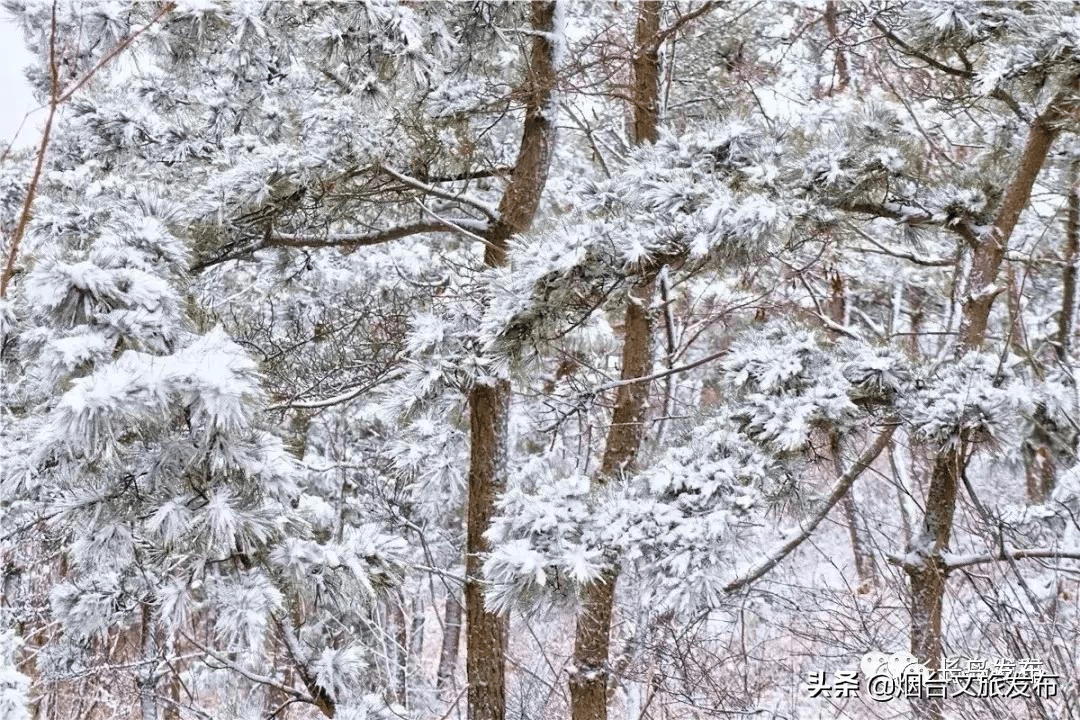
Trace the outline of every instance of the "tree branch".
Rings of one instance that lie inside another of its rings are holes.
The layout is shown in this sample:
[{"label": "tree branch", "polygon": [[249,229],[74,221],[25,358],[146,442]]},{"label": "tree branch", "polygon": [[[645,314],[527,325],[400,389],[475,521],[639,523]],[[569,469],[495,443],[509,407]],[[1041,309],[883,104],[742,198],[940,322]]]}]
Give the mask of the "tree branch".
[{"label": "tree branch", "polygon": [[[1051,548],[1031,548],[1003,551],[999,550],[994,553],[962,556],[945,553],[940,554],[940,565],[946,572],[975,565],[1003,561],[1010,561],[1022,559],[1065,559],[1080,560],[1080,549],[1068,550],[1059,550]],[[910,564],[904,556],[890,555],[886,557],[889,563],[897,566],[906,567]]]},{"label": "tree branch", "polygon": [[791,538],[780,544],[744,573],[724,586],[724,591],[730,594],[740,590],[759,579],[775,567],[789,554],[811,535],[816,528],[831,510],[850,489],[854,482],[873,462],[889,442],[898,424],[894,419],[889,419],[885,428],[866,449],[849,469],[837,480],[824,504],[811,518],[800,523],[797,533]]},{"label": "tree branch", "polygon": [[259,675],[248,670],[224,657],[213,650],[201,644],[186,633],[184,633],[185,639],[201,651],[225,667],[256,683],[272,687],[297,699],[309,703],[315,702],[312,697],[296,688],[286,685],[267,676]]},{"label": "tree branch", "polygon": [[873,19],[873,25],[882,32],[887,39],[898,47],[905,54],[921,60],[931,66],[953,76],[969,79],[975,76],[975,72],[954,67],[940,61],[925,53],[913,48],[885,26],[879,19]]},{"label": "tree branch", "polygon": [[465,204],[481,212],[493,221],[497,221],[500,217],[499,212],[496,208],[482,201],[463,194],[455,194],[401,173],[385,165],[380,164],[379,167],[382,171],[406,185],[423,191],[428,194],[453,202]]}]

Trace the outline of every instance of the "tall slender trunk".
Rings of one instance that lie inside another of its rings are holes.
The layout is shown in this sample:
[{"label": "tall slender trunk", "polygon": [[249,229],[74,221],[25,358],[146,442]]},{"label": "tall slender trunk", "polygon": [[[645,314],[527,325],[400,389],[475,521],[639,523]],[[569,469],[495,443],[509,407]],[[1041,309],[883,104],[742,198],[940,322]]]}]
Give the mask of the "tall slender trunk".
[{"label": "tall slender trunk", "polygon": [[409,645],[408,628],[404,611],[404,594],[400,592],[388,602],[388,615],[393,636],[392,661],[392,676],[391,681],[396,701],[403,706],[407,706],[408,649]]},{"label": "tall slender trunk", "polygon": [[436,688],[439,692],[451,685],[456,669],[462,617],[462,607],[456,589],[449,589],[446,596],[444,609],[443,630],[436,680]]},{"label": "tall slender trunk", "polygon": [[[571,712],[573,720],[606,720],[609,672],[610,629],[618,574],[617,569],[611,569],[585,588],[576,626],[573,669],[570,676]],[[649,383],[641,382],[619,386],[607,439],[603,461],[595,482],[600,486],[608,479],[631,470],[644,436]],[[633,291],[626,310],[621,378],[625,380],[647,375],[651,369],[652,319],[648,306],[654,283],[651,279]]]},{"label": "tall slender trunk", "polygon": [[[421,677],[421,671],[423,654],[425,621],[426,617],[424,603],[420,597],[414,597],[411,603],[411,616],[408,640],[408,649],[407,666],[413,677]],[[412,707],[412,698],[407,695],[406,707]]]},{"label": "tall slender trunk", "polygon": [[1070,165],[1067,182],[1068,186],[1067,190],[1068,206],[1065,231],[1064,265],[1062,276],[1063,293],[1061,310],[1059,316],[1055,348],[1058,359],[1062,361],[1066,359],[1070,344],[1075,310],[1077,283],[1077,261],[1080,254],[1080,181],[1080,159],[1074,159]]},{"label": "tall slender trunk", "polygon": [[[1014,175],[1006,189],[991,232],[980,235],[969,234],[974,245],[968,295],[963,304],[957,354],[978,350],[984,342],[991,308],[1000,290],[996,284],[1009,241],[1021,214],[1028,202],[1035,181],[1060,130],[1060,123],[1070,109],[1072,93],[1077,89],[1078,79],[1074,78],[1067,89],[1053,100],[1046,110],[1037,117],[1030,128],[1025,146]],[[958,438],[939,451],[933,465],[921,529],[908,548],[906,570],[910,585],[911,633],[911,652],[922,662],[932,668],[940,667],[942,648],[942,609],[946,583],[942,557],[951,533],[958,489],[966,467],[967,455],[963,441]],[[938,700],[924,700],[915,704],[916,715],[933,720],[942,719],[942,705]]]},{"label": "tall slender trunk", "polygon": [[[477,382],[469,394],[471,443],[467,509],[465,603],[467,652],[466,656],[468,720],[502,720],[505,716],[505,664],[507,619],[485,608],[482,575],[483,556],[490,550],[484,536],[493,515],[495,502],[504,485],[510,390],[509,382],[501,378]],[[554,94],[556,82],[555,2],[535,0],[531,3],[532,40],[525,87],[527,91],[525,120],[517,159],[498,209],[500,216],[486,236],[485,264],[491,267],[506,265],[509,237],[528,230],[536,213],[548,174],[556,135]]]},{"label": "tall slender trunk", "polygon": [[141,662],[137,682],[140,706],[140,720],[157,720],[158,714],[156,692],[156,686],[159,678],[156,671],[158,650],[153,613],[150,607],[143,606],[141,618]]},{"label": "tall slender trunk", "polygon": [[[839,501],[847,523],[858,583],[857,592],[867,592],[876,585],[876,570],[873,556],[868,552],[864,530],[853,494],[850,491]],[[826,308],[830,319],[837,326],[844,326],[846,313],[846,296],[843,278],[838,272],[833,272],[829,279],[830,293]],[[835,472],[840,477],[845,471],[841,457],[842,441],[839,432],[831,431],[829,435],[830,452]],[[839,333],[835,328],[828,328],[827,333],[834,341],[838,339]]]},{"label": "tall slender trunk", "polygon": [[[574,660],[569,679],[572,720],[607,720],[610,632],[618,570],[611,569],[585,588],[575,628]],[[661,4],[658,0],[642,0],[638,8],[633,59],[633,107],[632,140],[638,144],[657,140],[660,67],[657,39],[659,35]],[[631,469],[644,435],[649,383],[624,384],[618,388],[601,467],[595,480],[598,484]],[[652,320],[649,310],[655,275],[632,291],[625,313],[621,378],[627,380],[648,375],[652,363]]]},{"label": "tall slender trunk", "polygon": [[850,75],[847,62],[846,54],[842,45],[838,25],[838,10],[836,0],[827,0],[824,17],[827,29],[834,44],[834,68],[836,76],[835,92],[842,93],[848,86],[850,82]]},{"label": "tall slender trunk", "polygon": [[[1043,503],[1049,498],[1055,486],[1059,460],[1062,453],[1068,458],[1075,457],[1076,437],[1073,430],[1054,428],[1051,418],[1042,408],[1037,408],[1032,431],[1025,445],[1027,492],[1029,503]],[[1062,300],[1054,341],[1055,356],[1059,363],[1066,362],[1070,346],[1076,301],[1077,261],[1080,254],[1080,188],[1076,187],[1080,179],[1080,160],[1074,159],[1070,164],[1067,180],[1067,210],[1063,251]]]}]

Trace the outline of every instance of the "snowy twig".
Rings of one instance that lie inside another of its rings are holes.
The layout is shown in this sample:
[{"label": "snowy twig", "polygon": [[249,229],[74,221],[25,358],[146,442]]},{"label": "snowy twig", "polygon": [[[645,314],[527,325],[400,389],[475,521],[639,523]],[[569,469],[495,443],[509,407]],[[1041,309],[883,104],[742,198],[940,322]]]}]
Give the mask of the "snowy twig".
[{"label": "snowy twig", "polygon": [[211,657],[216,661],[231,670],[238,673],[250,681],[272,687],[300,700],[309,703],[314,702],[313,698],[305,692],[275,680],[270,677],[253,673],[211,649],[201,644],[190,636],[184,633],[185,639],[198,649]]},{"label": "snowy twig", "polygon": [[876,249],[854,247],[855,251],[883,254],[907,260],[916,264],[924,266],[939,267],[953,266],[956,262],[955,258],[941,258],[924,256],[903,250],[887,246],[877,241],[870,235],[849,222],[848,227],[859,236],[876,247]]},{"label": "snowy twig", "polygon": [[730,594],[740,590],[759,579],[775,567],[788,555],[812,534],[815,529],[831,510],[850,489],[854,482],[870,465],[888,444],[899,423],[894,419],[888,419],[885,427],[848,470],[838,478],[825,502],[812,517],[800,523],[796,534],[776,547],[744,573],[724,586],[724,591]]},{"label": "snowy twig", "polygon": [[[1028,559],[1065,559],[1080,560],[1080,550],[1062,550],[1050,548],[1030,548],[1026,549],[1007,550],[978,555],[954,555],[946,553],[941,554],[941,566],[946,572],[965,567],[976,565],[1009,560]],[[890,564],[905,567],[910,564],[904,556],[890,555],[886,557]]]},{"label": "snowy twig", "polygon": [[[413,198],[414,201],[424,213],[429,214],[438,223],[442,223],[444,231],[451,231],[460,233],[487,246],[492,246],[492,243],[482,236],[465,228],[461,225],[461,221],[442,218],[416,198]],[[466,222],[474,225],[481,232],[486,232],[488,228],[487,223],[479,223],[476,221],[470,220]]]},{"label": "snowy twig", "polygon": [[428,194],[453,202],[458,202],[472,207],[483,213],[494,221],[499,219],[499,213],[496,208],[482,201],[466,195],[452,193],[403,174],[385,165],[379,165],[380,169],[387,174],[405,184],[423,191]]},{"label": "snowy twig", "polygon": [[472,236],[472,232],[467,228],[471,226],[476,230],[487,229],[487,224],[470,219],[456,219],[452,221],[445,220],[413,223],[394,227],[368,233],[332,233],[324,236],[273,232],[261,246],[266,247],[358,247],[376,245],[417,234],[435,232],[458,231]]},{"label": "snowy twig", "polygon": [[49,42],[49,62],[50,94],[46,119],[38,148],[35,166],[23,203],[16,228],[11,239],[7,257],[3,269],[0,273],[0,299],[5,298],[13,274],[21,243],[30,219],[32,206],[40,183],[44,162],[48,149],[53,122],[59,106],[68,100],[106,65],[128,47],[140,35],[176,6],[172,1],[163,5],[148,23],[120,41],[90,70],[66,90],[60,91],[58,60],[56,56],[57,23],[56,16],[56,2],[52,8]]},{"label": "snowy twig", "polygon": [[[375,387],[376,383],[356,387],[330,397],[312,400],[299,400],[282,402],[267,406],[264,410],[269,411],[292,409],[320,409],[345,403],[356,398]],[[387,381],[391,378],[384,378],[378,382]]]}]

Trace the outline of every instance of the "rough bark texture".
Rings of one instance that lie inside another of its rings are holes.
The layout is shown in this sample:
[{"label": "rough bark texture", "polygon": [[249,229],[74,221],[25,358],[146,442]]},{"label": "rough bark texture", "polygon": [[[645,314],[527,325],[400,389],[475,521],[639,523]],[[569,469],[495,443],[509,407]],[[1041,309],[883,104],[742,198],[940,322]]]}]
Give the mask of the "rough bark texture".
[{"label": "rough bark texture", "polygon": [[137,684],[139,689],[140,713],[140,720],[157,720],[158,716],[157,705],[156,688],[158,677],[156,670],[158,650],[152,610],[148,607],[144,607],[142,611],[141,624],[141,666],[138,672]]},{"label": "rough bark texture", "polygon": [[[607,720],[610,631],[618,572],[614,568],[585,589],[575,631],[574,661],[569,680],[572,720]],[[636,143],[655,142],[658,135],[658,114],[660,67],[657,39],[660,32],[661,3],[657,0],[643,0],[639,3],[632,68],[634,73],[632,139]],[[641,382],[619,386],[602,462],[596,483],[631,469],[644,435],[649,383]],[[633,291],[625,312],[621,378],[626,380],[649,375],[652,363],[652,321],[649,308],[656,272]]]},{"label": "rough bark texture", "polygon": [[1062,307],[1058,319],[1056,350],[1058,359],[1063,361],[1067,356],[1070,345],[1076,297],[1077,269],[1077,260],[1080,253],[1080,187],[1076,187],[1080,179],[1080,160],[1072,160],[1068,178],[1068,207],[1065,232],[1064,265],[1062,278],[1063,288]]},{"label": "rough bark texture", "polygon": [[[468,720],[502,720],[505,716],[505,681],[506,619],[485,609],[482,573],[483,559],[489,548],[483,534],[489,526],[496,500],[504,485],[504,479],[510,388],[505,380],[476,383],[469,396],[471,444],[468,481],[465,601],[467,651],[466,656]],[[556,82],[555,49],[553,42],[555,2],[535,1],[531,3],[531,24],[536,33],[532,40],[526,82],[526,112],[519,153],[507,187],[499,206],[499,217],[486,236],[485,264],[499,267],[507,262],[508,239],[513,235],[528,230],[534,218],[546,182],[555,140],[555,110],[554,93]]]},{"label": "rough bark texture", "polygon": [[633,95],[634,105],[633,112],[632,138],[635,143],[655,142],[658,136],[658,117],[660,66],[658,46],[655,40],[660,34],[660,22],[661,2],[657,0],[642,0],[639,5],[635,36],[635,53],[632,59],[633,79]]},{"label": "rough bark texture", "polygon": [[1054,99],[1045,111],[1037,117],[1030,128],[1026,144],[1014,176],[1006,189],[991,232],[977,239],[973,255],[969,295],[964,305],[960,331],[961,351],[975,349],[981,346],[985,337],[990,310],[999,292],[995,286],[1009,240],[1022,212],[1027,206],[1036,177],[1043,166],[1053,141],[1060,132],[1060,123],[1064,120],[1072,105],[1072,96],[1078,84],[1075,78],[1067,91]]},{"label": "rough bark texture", "polygon": [[450,686],[456,669],[462,617],[462,606],[456,591],[450,590],[447,594],[445,602],[443,628],[443,633],[436,679],[436,690],[441,691]]},{"label": "rough bark texture", "polygon": [[[969,295],[963,305],[957,354],[979,349],[984,342],[991,308],[998,293],[997,282],[1001,265],[1013,231],[1029,200],[1034,183],[1060,130],[1060,123],[1075,105],[1072,96],[1078,87],[1075,77],[1068,89],[1058,96],[1033,122],[1014,175],[1006,188],[991,232],[969,238],[974,243]],[[952,527],[958,488],[964,472],[967,459],[962,441],[956,439],[940,451],[935,459],[920,531],[909,547],[905,568],[909,578],[911,597],[911,652],[922,662],[931,667],[939,667],[942,653],[942,607],[945,588],[945,571],[941,556],[948,543]],[[943,714],[940,701],[925,700],[914,705],[919,717],[940,720]]]},{"label": "rough bark texture", "polygon": [[[1027,495],[1030,503],[1043,503],[1049,498],[1055,487],[1059,461],[1069,462],[1076,454],[1076,434],[1072,429],[1055,427],[1054,423],[1042,408],[1037,408],[1034,419],[1034,427],[1025,444]],[[1059,363],[1066,363],[1070,347],[1076,300],[1077,262],[1080,251],[1080,189],[1076,186],[1080,178],[1080,160],[1074,159],[1070,165],[1067,181],[1067,210],[1063,248],[1062,299],[1054,342],[1055,357]]]},{"label": "rough bark texture", "polygon": [[[965,461],[962,450],[957,442],[951,448],[940,453],[935,461],[922,525],[908,552],[918,557],[918,561],[905,564],[910,586],[911,636],[911,652],[917,659],[933,669],[940,668],[942,653],[942,613],[946,576],[941,554],[947,546],[951,532],[959,480]],[[921,718],[941,720],[944,706],[939,699],[925,699],[915,704],[916,714]]]},{"label": "rough bark texture", "polygon": [[[608,663],[610,643],[610,629],[618,572],[612,569],[585,589],[575,631],[574,664],[570,676],[571,712],[573,720],[607,720]],[[601,467],[595,482],[599,484],[631,469],[644,435],[649,383],[642,382],[620,385],[618,392]],[[626,309],[621,377],[625,380],[648,375],[651,369],[652,321],[648,306],[654,284],[651,280],[635,290]]]},{"label": "rough bark texture", "polygon": [[824,18],[827,29],[834,45],[836,81],[835,92],[841,93],[849,86],[850,78],[846,55],[840,41],[840,36],[838,24],[838,10],[836,0],[827,0]]},{"label": "rough bark texture", "polygon": [[528,230],[536,213],[546,183],[555,141],[555,104],[554,94],[556,82],[555,51],[550,34],[554,29],[555,2],[535,2],[531,4],[533,29],[545,34],[533,38],[526,82],[527,100],[522,138],[516,162],[506,189],[498,207],[499,217],[485,238],[489,241],[485,255],[485,262],[492,267],[506,264],[507,241],[511,236]]},{"label": "rough bark texture", "polygon": [[504,484],[503,472],[505,465],[507,418],[509,410],[509,384],[503,380],[490,385],[476,385],[470,395],[471,458],[468,485],[468,506],[465,596],[467,639],[466,667],[468,687],[468,720],[503,720],[505,713],[505,658],[507,627],[506,618],[485,608],[482,565],[489,546],[483,534],[490,525],[496,499]]}]

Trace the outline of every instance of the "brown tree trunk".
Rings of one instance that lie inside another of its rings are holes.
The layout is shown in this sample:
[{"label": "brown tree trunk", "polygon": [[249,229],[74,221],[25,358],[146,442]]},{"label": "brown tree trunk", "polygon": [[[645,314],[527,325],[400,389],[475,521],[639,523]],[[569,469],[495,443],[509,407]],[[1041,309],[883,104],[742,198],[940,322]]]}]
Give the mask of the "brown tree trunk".
[{"label": "brown tree trunk", "polygon": [[[618,571],[613,569],[585,588],[576,626],[573,668],[570,675],[571,713],[573,720],[607,720],[608,672],[610,630]],[[601,468],[595,481],[598,485],[631,469],[644,435],[649,383],[641,382],[619,386]],[[652,322],[648,307],[653,285],[651,280],[633,293],[626,311],[621,377],[625,380],[646,376],[651,368]]]},{"label": "brown tree trunk", "polygon": [[1026,207],[1035,181],[1044,163],[1053,142],[1061,130],[1060,123],[1065,119],[1071,107],[1071,95],[1076,91],[1078,83],[1075,77],[1067,89],[1052,102],[1035,120],[1030,129],[1024,150],[1014,176],[1006,190],[991,232],[982,237],[973,237],[975,244],[969,294],[964,304],[960,330],[961,351],[977,349],[983,344],[991,307],[1000,291],[996,286],[999,271],[1009,240],[1022,212]]},{"label": "brown tree trunk", "polygon": [[140,720],[157,720],[158,714],[157,705],[156,688],[159,677],[156,672],[158,649],[155,624],[152,611],[149,606],[144,606],[141,613],[140,640],[141,657],[137,680],[140,702]]},{"label": "brown tree trunk", "polygon": [[[468,720],[502,720],[505,716],[505,681],[506,619],[485,609],[482,574],[483,559],[489,548],[483,534],[489,527],[496,499],[504,486],[510,387],[505,379],[476,383],[469,396],[471,447],[468,480],[465,599],[467,653],[466,657]],[[526,112],[519,154],[499,207],[499,218],[486,236],[485,264],[492,267],[507,263],[508,240],[512,235],[528,230],[533,220],[546,182],[555,140],[554,93],[556,79],[554,33],[555,2],[535,0],[531,3],[531,23],[534,30],[526,79]]]},{"label": "brown tree trunk", "polygon": [[842,46],[838,25],[838,10],[836,0],[827,0],[824,18],[828,32],[835,46],[834,51],[834,67],[837,79],[834,92],[841,93],[849,86],[850,78],[846,55]]},{"label": "brown tree trunk", "polygon": [[[610,630],[618,572],[613,568],[585,589],[575,629],[574,661],[569,680],[572,720],[607,720],[607,707],[609,672]],[[661,3],[657,0],[644,0],[639,4],[632,64],[634,74],[632,140],[638,144],[657,140],[660,67],[657,38],[660,32]],[[598,484],[631,468],[643,439],[649,382],[622,384],[618,389],[601,467],[596,478]],[[629,380],[647,375],[651,369],[652,321],[649,310],[655,274],[631,293],[625,313],[621,379]]]},{"label": "brown tree trunk", "polygon": [[510,388],[505,380],[488,385],[476,384],[470,395],[471,459],[468,483],[469,496],[468,501],[466,576],[464,592],[466,615],[467,650],[466,659],[468,710],[469,720],[503,720],[505,713],[505,659],[507,623],[505,618],[485,608],[482,566],[489,547],[483,534],[490,525],[496,499],[504,485],[507,422]]},{"label": "brown tree trunk", "polygon": [[456,669],[462,616],[462,605],[458,598],[456,590],[451,589],[447,592],[444,611],[443,633],[436,679],[436,690],[441,691],[451,684]]},{"label": "brown tree trunk", "polygon": [[[1027,492],[1028,501],[1032,503],[1043,503],[1049,498],[1055,486],[1059,459],[1063,450],[1069,458],[1075,457],[1076,445],[1074,432],[1066,430],[1067,437],[1061,437],[1062,431],[1054,427],[1048,415],[1041,408],[1036,410],[1034,421],[1035,425],[1025,445]],[[1059,363],[1066,362],[1071,341],[1076,296],[1077,262],[1080,248],[1080,189],[1076,186],[1080,178],[1080,160],[1072,160],[1067,178],[1067,213],[1065,227],[1065,241],[1063,250],[1062,301],[1054,344],[1055,355]]]},{"label": "brown tree trunk", "polygon": [[[1022,212],[1028,203],[1033,185],[1060,130],[1060,123],[1070,109],[1070,96],[1078,88],[1075,77],[1067,90],[1056,98],[1033,122],[1021,157],[1014,175],[1006,189],[991,232],[984,235],[968,234],[974,246],[968,296],[963,306],[957,355],[979,349],[984,341],[992,305],[999,291],[996,285],[1009,240]],[[905,568],[909,578],[911,597],[911,650],[917,659],[933,669],[940,666],[942,647],[942,609],[945,586],[944,564],[940,555],[946,548],[951,532],[958,488],[964,472],[967,459],[960,439],[956,439],[939,452],[934,462],[921,530],[909,546]],[[924,700],[915,704],[916,714],[923,718],[938,720],[943,716],[940,701]]]},{"label": "brown tree trunk", "polygon": [[1062,276],[1063,289],[1062,306],[1058,319],[1057,340],[1055,347],[1058,359],[1062,361],[1066,359],[1070,345],[1076,297],[1077,271],[1077,262],[1080,251],[1080,186],[1080,160],[1074,159],[1070,165],[1067,190],[1068,204],[1065,233],[1064,264]]}]

